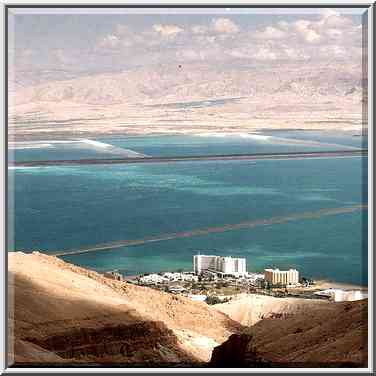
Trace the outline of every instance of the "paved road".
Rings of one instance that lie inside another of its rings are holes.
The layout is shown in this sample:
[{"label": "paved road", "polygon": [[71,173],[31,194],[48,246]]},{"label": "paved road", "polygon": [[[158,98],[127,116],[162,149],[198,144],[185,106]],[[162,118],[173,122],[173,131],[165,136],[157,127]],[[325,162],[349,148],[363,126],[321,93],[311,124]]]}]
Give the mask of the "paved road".
[{"label": "paved road", "polygon": [[365,149],[360,149],[358,150],[319,151],[308,152],[270,153],[246,154],[218,155],[189,156],[167,157],[145,157],[123,158],[86,159],[66,160],[51,160],[29,161],[23,161],[9,162],[9,166],[19,166],[28,167],[33,166],[86,165],[109,164],[123,164],[146,163],[161,163],[172,162],[195,161],[238,160],[254,160],[277,159],[290,159],[313,158],[349,157],[358,156],[367,156],[369,150]]}]

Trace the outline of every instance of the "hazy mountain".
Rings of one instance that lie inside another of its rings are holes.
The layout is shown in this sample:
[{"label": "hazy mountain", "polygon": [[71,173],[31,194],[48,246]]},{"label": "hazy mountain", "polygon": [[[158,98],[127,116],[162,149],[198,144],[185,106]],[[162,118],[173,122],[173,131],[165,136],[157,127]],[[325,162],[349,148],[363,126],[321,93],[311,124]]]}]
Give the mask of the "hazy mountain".
[{"label": "hazy mountain", "polygon": [[[30,135],[36,132],[59,132],[59,135],[111,133],[172,133],[208,131],[221,124],[221,130],[228,132],[245,132],[263,128],[350,128],[360,128],[362,117],[362,87],[360,66],[344,65],[340,69],[329,66],[291,65],[278,64],[266,67],[252,66],[234,69],[228,66],[212,66],[196,64],[155,66],[151,69],[139,68],[117,73],[94,74],[67,79],[68,73],[62,73],[61,80],[49,81],[30,85],[28,79],[10,82],[10,125],[22,124],[22,128],[14,128],[15,132]],[[59,127],[60,122],[65,122],[64,128]]]},{"label": "hazy mountain", "polygon": [[[122,103],[157,102],[188,101],[194,99],[212,99],[224,97],[254,97],[258,98],[266,94],[270,95],[274,94],[297,95],[305,97],[332,95],[342,96],[356,93],[361,87],[359,67],[353,66],[345,66],[340,70],[327,66],[313,69],[309,66],[299,65],[286,68],[282,65],[263,69],[259,67],[239,70],[228,68],[224,70],[214,67],[182,64],[177,66],[157,66],[152,69],[141,68],[119,73],[91,75],[69,79],[69,72],[61,72],[61,80],[29,85],[16,91],[16,104],[43,101],[57,101],[67,100],[79,103],[94,104],[115,104]],[[26,76],[25,81],[26,85],[30,79]]]}]

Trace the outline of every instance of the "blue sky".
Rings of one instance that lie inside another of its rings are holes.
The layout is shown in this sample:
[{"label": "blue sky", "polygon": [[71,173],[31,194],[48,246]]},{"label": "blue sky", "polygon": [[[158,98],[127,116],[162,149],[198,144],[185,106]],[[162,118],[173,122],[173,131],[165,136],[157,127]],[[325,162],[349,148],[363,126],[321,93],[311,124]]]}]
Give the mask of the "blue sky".
[{"label": "blue sky", "polygon": [[221,64],[235,67],[281,63],[294,64],[301,62],[339,64],[349,63],[360,64],[362,41],[361,9],[313,9],[295,10],[291,9],[277,10],[192,10],[138,10],[96,9],[69,10],[57,9],[14,9],[10,11],[9,34],[9,53],[15,69],[39,72],[44,69],[62,69],[67,71],[84,73],[118,71],[161,64],[178,64],[182,62],[193,64]]}]

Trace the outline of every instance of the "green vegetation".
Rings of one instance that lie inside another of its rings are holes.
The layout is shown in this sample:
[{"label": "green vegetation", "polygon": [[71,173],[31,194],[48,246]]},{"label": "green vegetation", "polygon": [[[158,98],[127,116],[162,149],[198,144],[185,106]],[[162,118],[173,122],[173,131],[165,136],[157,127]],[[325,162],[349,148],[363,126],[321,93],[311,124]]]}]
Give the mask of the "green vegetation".
[{"label": "green vegetation", "polygon": [[222,303],[221,299],[218,297],[214,295],[210,296],[208,296],[205,301],[208,305],[212,305]]}]

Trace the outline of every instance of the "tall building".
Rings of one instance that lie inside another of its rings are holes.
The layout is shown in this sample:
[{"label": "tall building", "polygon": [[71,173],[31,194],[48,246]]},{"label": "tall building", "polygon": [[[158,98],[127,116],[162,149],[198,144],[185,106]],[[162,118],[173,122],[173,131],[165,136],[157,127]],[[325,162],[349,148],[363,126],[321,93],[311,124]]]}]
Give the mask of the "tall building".
[{"label": "tall building", "polygon": [[229,256],[225,257],[212,255],[194,255],[193,258],[193,267],[195,274],[201,274],[203,270],[208,270],[217,272],[225,274],[246,274],[246,258],[234,258]]},{"label": "tall building", "polygon": [[278,269],[265,269],[264,272],[264,276],[265,280],[273,285],[281,284],[282,285],[297,285],[299,282],[299,272],[295,269],[290,269],[286,271],[282,271]]}]

